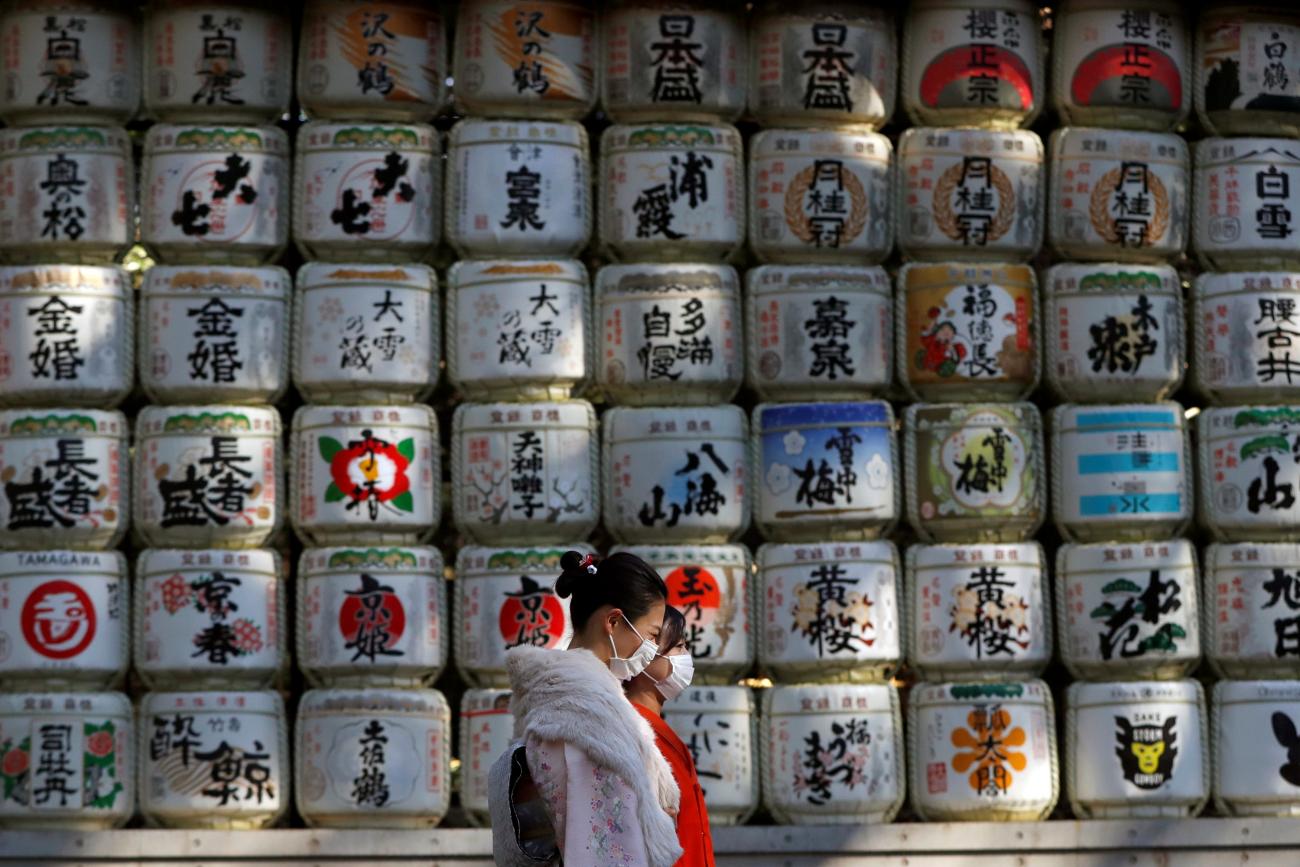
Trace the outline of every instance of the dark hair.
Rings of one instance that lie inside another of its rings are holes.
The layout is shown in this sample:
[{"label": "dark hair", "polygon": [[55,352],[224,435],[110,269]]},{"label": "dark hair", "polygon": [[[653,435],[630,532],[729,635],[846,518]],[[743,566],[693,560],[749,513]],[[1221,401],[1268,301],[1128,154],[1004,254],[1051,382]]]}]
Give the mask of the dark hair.
[{"label": "dark hair", "polygon": [[595,611],[606,604],[621,609],[630,621],[646,614],[656,602],[664,601],[667,596],[667,585],[654,569],[638,557],[626,552],[619,552],[598,562],[594,556],[568,551],[561,558],[562,573],[556,581],[554,591],[559,598],[571,597],[570,618],[576,630],[581,630]]},{"label": "dark hair", "polygon": [[681,611],[671,605],[666,606],[658,644],[658,650],[661,655],[666,655],[678,644],[683,641],[686,629],[686,620]]}]

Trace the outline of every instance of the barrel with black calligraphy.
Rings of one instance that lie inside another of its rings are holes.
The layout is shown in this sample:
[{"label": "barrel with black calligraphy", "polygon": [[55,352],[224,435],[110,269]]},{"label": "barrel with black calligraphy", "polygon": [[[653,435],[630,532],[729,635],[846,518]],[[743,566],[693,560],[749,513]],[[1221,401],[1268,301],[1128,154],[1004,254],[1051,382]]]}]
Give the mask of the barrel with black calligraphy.
[{"label": "barrel with black calligraphy", "polygon": [[[1198,259],[1207,270],[1228,271],[1240,269],[1280,270],[1300,270],[1300,222],[1292,209],[1300,190],[1300,146],[1294,138],[1210,138],[1196,142],[1194,154],[1193,243]],[[1300,107],[1300,90],[1295,99]]]},{"label": "barrel with black calligraphy", "polygon": [[132,387],[135,337],[134,294],[127,271],[117,267],[77,266],[0,266],[0,406],[31,407],[43,405],[113,407],[126,397]]},{"label": "barrel with black calligraphy", "polygon": [[311,262],[297,269],[292,351],[294,385],[305,398],[321,404],[358,401],[402,405],[426,397],[438,381],[442,331],[437,277],[433,267],[415,263],[384,264]]},{"label": "barrel with black calligraphy", "polygon": [[458,793],[459,802],[471,824],[480,827],[490,827],[489,772],[494,762],[509,746],[513,739],[513,717],[510,711],[510,691],[502,688],[471,688],[465,690],[461,699],[457,756],[460,760]]},{"label": "barrel with black calligraphy", "polygon": [[0,553],[0,689],[16,691],[27,690],[107,689],[117,686],[125,675],[130,655],[129,580],[125,556],[116,551],[29,550]]},{"label": "barrel with black calligraphy", "polygon": [[278,553],[272,550],[231,551],[213,550],[147,549],[136,560],[133,620],[135,672],[152,689],[262,689],[280,684],[289,669],[285,571]]},{"label": "barrel with black calligraphy", "polygon": [[1300,271],[1279,272],[1251,271],[1228,273],[1203,273],[1193,280],[1192,350],[1191,365],[1192,383],[1214,404],[1255,402],[1273,404],[1295,403],[1300,397],[1300,361],[1291,357],[1292,340],[1300,336],[1300,324],[1294,319],[1300,307]]},{"label": "barrel with black calligraphy", "polygon": [[1195,60],[1195,108],[1204,128],[1216,135],[1300,135],[1300,24],[1300,12],[1286,4],[1235,5],[1223,2],[1206,9],[1199,18]]},{"label": "barrel with black calligraphy", "polygon": [[923,683],[914,688],[909,698],[907,740],[911,805],[924,821],[1039,821],[1051,814],[1060,794],[1054,706],[1051,691],[1042,680],[1034,680],[981,683]]},{"label": "barrel with black calligraphy", "polygon": [[133,506],[135,529],[148,545],[156,547],[256,548],[266,544],[283,525],[283,461],[279,412],[272,407],[205,405],[201,406],[147,406],[137,415]]},{"label": "barrel with black calligraphy", "polygon": [[748,674],[754,662],[757,621],[750,553],[744,545],[633,545],[613,547],[610,554],[626,551],[639,557],[650,565],[663,577],[668,588],[667,603],[682,613],[686,621],[683,639],[694,661],[696,684],[730,683]]},{"label": "barrel with black calligraphy", "polygon": [[[1082,819],[1173,818],[1196,816],[1209,799],[1211,776],[1209,727],[1204,691],[1198,680],[1124,682],[1120,683],[1072,683],[1066,693],[1066,729],[1063,741],[1067,795],[1074,815]],[[1256,749],[1262,738],[1250,739]]]},{"label": "barrel with black calligraphy", "polygon": [[1218,541],[1300,541],[1300,507],[1294,494],[1300,486],[1300,467],[1293,458],[1293,449],[1300,440],[1300,408],[1288,406],[1240,406],[1207,408],[1197,417],[1197,499],[1199,523]]},{"label": "barrel with black calligraphy", "polygon": [[432,689],[371,689],[360,690],[314,689],[303,693],[297,709],[294,743],[294,797],[298,812],[311,827],[407,829],[432,828],[439,824],[450,806],[451,719],[449,706],[442,693]]},{"label": "barrel with black calligraphy", "polygon": [[[1182,383],[1186,363],[1184,310],[1180,278],[1174,269],[1166,265],[1128,265],[1117,263],[1059,264],[1048,268],[1043,276],[1043,321],[1045,378],[1055,394],[1063,400],[1081,402],[1131,400],[1157,401],[1169,397]],[[1200,327],[1197,317],[1192,327]]]},{"label": "barrel with black calligraphy", "polygon": [[900,596],[902,581],[898,552],[892,541],[762,544],[756,553],[758,616],[755,628],[760,670],[781,682],[838,682],[857,683],[887,680],[903,661],[903,602]]},{"label": "barrel with black calligraphy", "polygon": [[140,294],[140,330],[138,346],[138,366],[142,387],[151,400],[159,403],[212,402],[275,403],[289,386],[291,279],[286,269],[274,266],[253,267],[169,266],[158,265],[147,270]]},{"label": "barrel with black calligraphy", "polygon": [[1183,407],[1171,401],[1143,404],[1059,405],[1051,413],[1052,512],[1057,528],[1068,541],[1082,542],[1168,538],[1181,533],[1191,520],[1193,493],[1191,451]]},{"label": "barrel with black calligraphy", "polygon": [[1057,630],[1060,657],[1073,676],[1089,680],[1169,680],[1190,675],[1201,661],[1201,602],[1195,550],[1185,538],[1126,543],[1066,544],[1057,549],[1055,569]]},{"label": "barrel with black calligraphy", "polygon": [[0,548],[27,549],[50,547],[95,550],[113,549],[123,537],[129,524],[130,480],[126,418],[121,412],[81,409],[0,410],[0,481],[4,486],[4,496],[0,501]]},{"label": "barrel with black calligraphy", "polygon": [[145,71],[144,104],[147,114],[165,121],[196,122],[270,123],[280,119],[290,107],[293,49],[293,24],[289,10],[242,0],[183,0],[179,2],[151,0],[145,14]]},{"label": "barrel with black calligraphy", "polygon": [[251,830],[275,825],[288,810],[291,791],[288,724],[283,701],[278,691],[187,691],[147,693],[140,703],[137,745],[140,810],[148,826],[221,830]]},{"label": "barrel with black calligraphy", "polygon": [[1203,565],[1202,622],[1206,658],[1213,670],[1222,677],[1247,679],[1290,678],[1295,674],[1295,659],[1300,656],[1300,545],[1288,543],[1241,542],[1229,544],[1211,544],[1205,549]]},{"label": "barrel with black calligraphy", "polygon": [[905,409],[903,426],[905,495],[908,522],[922,540],[932,542],[1016,542],[1031,539],[1047,515],[1047,482],[1041,418],[1036,407],[1030,403],[980,404],[912,404]]},{"label": "barrel with black calligraphy", "polygon": [[1138,5],[1124,0],[1066,0],[1054,13],[1052,49],[1053,60],[1051,102],[1066,124],[1091,125],[1165,132],[1186,121],[1192,104],[1192,35],[1188,20],[1195,12],[1174,0],[1156,0]]},{"label": "barrel with black calligraphy", "polygon": [[763,804],[780,823],[803,825],[853,825],[889,823],[901,808],[906,792],[902,718],[898,690],[890,684],[778,686],[762,691],[759,742]]},{"label": "barrel with black calligraphy", "polygon": [[758,807],[760,784],[757,721],[753,691],[747,686],[692,686],[664,707],[663,718],[691,752],[711,825],[735,825],[744,823]]},{"label": "barrel with black calligraphy", "polygon": [[1236,816],[1277,816],[1294,817],[1300,814],[1300,731],[1296,728],[1300,717],[1300,684],[1293,680],[1264,680],[1232,681],[1224,680],[1215,684],[1212,695],[1211,742],[1213,753],[1213,792],[1215,808],[1222,814]]},{"label": "barrel with black calligraphy", "polygon": [[133,708],[127,696],[117,692],[72,692],[37,694],[10,692],[0,694],[0,779],[3,783],[3,795],[0,799],[0,829],[94,831],[120,827],[133,817],[136,800],[135,743],[133,737]]},{"label": "barrel with black calligraphy", "polygon": [[919,0],[910,5],[903,32],[901,96],[906,111],[915,125],[946,126],[964,125],[1006,129],[1028,126],[1041,111],[1045,100],[1045,51],[1037,7],[1026,0]]},{"label": "barrel with black calligraphy", "polygon": [[1051,660],[1053,646],[1051,605],[1047,582],[1047,564],[1042,546],[1035,542],[998,545],[911,545],[906,551],[905,636],[907,663],[925,680],[986,680],[1040,674]]}]

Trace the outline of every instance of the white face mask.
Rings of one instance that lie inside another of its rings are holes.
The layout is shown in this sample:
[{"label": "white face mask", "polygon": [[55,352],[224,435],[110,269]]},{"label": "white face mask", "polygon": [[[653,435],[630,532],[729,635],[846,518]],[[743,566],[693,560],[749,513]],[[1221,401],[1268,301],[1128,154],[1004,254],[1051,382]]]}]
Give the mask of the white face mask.
[{"label": "white face mask", "polygon": [[694,670],[694,660],[689,652],[664,657],[671,664],[671,672],[662,680],[656,682],[656,688],[666,701],[671,701],[680,695],[692,682]]},{"label": "white face mask", "polygon": [[628,681],[640,675],[657,655],[657,644],[641,636],[625,615],[621,616],[636,636],[641,639],[641,643],[630,657],[624,658],[619,656],[617,647],[611,633],[608,637],[613,651],[609,663],[610,671],[621,681]]}]

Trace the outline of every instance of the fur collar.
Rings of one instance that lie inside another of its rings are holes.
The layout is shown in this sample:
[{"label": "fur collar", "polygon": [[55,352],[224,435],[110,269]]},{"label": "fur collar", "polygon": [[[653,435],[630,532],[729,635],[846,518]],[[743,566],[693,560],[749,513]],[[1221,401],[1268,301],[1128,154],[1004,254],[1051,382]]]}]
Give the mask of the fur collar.
[{"label": "fur collar", "polygon": [[679,809],[680,794],[670,767],[658,748],[651,728],[624,695],[621,684],[601,661],[586,649],[547,650],[522,645],[507,652],[506,665],[512,688],[511,708],[517,740],[531,734],[544,740],[563,741],[584,751],[593,762],[617,773],[638,795],[638,818],[649,850],[651,867],[672,867],[681,854],[673,817]]}]

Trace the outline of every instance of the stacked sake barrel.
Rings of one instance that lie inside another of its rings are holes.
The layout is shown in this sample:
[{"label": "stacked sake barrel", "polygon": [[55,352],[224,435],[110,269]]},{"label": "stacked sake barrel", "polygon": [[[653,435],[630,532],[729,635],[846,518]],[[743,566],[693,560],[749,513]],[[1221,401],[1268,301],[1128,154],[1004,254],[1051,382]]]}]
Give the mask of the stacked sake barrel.
[{"label": "stacked sake barrel", "polygon": [[305,261],[296,274],[292,364],[294,385],[305,404],[295,412],[290,437],[290,514],[303,549],[297,564],[295,620],[297,663],[311,687],[299,701],[295,730],[295,802],[304,822],[325,827],[419,828],[437,826],[450,807],[452,729],[448,702],[432,685],[447,663],[447,603],[443,556],[432,544],[442,511],[442,455],[438,419],[428,400],[439,380],[441,323],[438,281],[431,262],[442,234],[442,147],[432,123],[445,101],[447,22],[437,5],[402,1],[374,10],[338,0],[307,2],[298,53],[297,96],[307,121],[297,129],[293,189],[293,236]]},{"label": "stacked sake barrel", "polygon": [[[139,36],[132,16],[103,4],[77,12],[78,28],[63,30],[64,12],[52,17],[42,3],[10,3],[4,11],[6,85],[0,98],[0,155],[4,168],[4,193],[0,200],[0,385],[0,595],[0,747],[5,796],[0,801],[0,826],[103,828],[123,825],[135,811],[133,708],[121,688],[130,658],[130,584],[126,557],[117,549],[129,526],[128,424],[117,407],[133,388],[134,294],[127,272],[114,264],[134,241],[135,163],[123,124],[140,99]],[[84,64],[50,76],[45,61],[47,39],[50,51],[69,52]]]}]

